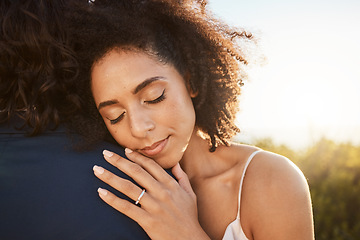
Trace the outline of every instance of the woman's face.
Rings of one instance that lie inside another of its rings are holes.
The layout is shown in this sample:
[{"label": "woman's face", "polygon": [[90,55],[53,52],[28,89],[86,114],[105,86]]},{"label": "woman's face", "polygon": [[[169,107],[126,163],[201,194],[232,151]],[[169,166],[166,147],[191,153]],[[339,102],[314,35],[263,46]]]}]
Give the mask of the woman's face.
[{"label": "woman's face", "polygon": [[153,159],[164,168],[170,168],[180,161],[187,146],[194,129],[195,121],[195,112],[185,80],[172,65],[161,63],[147,54],[133,51],[113,50],[93,66],[91,83],[93,96],[98,109],[110,133],[119,144],[138,152]]}]

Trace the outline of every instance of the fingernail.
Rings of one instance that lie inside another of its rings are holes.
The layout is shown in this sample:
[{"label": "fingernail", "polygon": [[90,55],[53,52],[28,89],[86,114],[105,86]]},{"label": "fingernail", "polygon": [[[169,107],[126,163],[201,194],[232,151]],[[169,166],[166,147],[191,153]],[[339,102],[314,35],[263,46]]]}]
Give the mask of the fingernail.
[{"label": "fingernail", "polygon": [[94,172],[96,172],[98,174],[103,174],[104,173],[104,169],[103,168],[96,165],[93,167]]},{"label": "fingernail", "polygon": [[100,188],[98,188],[98,193],[101,195],[106,196],[107,194],[107,190]]},{"label": "fingernail", "polygon": [[127,148],[125,148],[125,152],[129,154],[133,152],[131,149]]},{"label": "fingernail", "polygon": [[113,153],[107,150],[104,150],[103,153],[104,156],[108,157],[112,157],[113,155]]}]

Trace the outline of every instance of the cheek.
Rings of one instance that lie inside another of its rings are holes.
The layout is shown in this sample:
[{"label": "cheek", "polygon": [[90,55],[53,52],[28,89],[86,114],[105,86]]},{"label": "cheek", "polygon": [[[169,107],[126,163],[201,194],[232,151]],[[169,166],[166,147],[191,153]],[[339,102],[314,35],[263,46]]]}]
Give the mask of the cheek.
[{"label": "cheek", "polygon": [[129,139],[126,135],[125,131],[121,129],[115,125],[111,125],[110,123],[106,123],[106,126],[108,130],[112,136],[116,141],[119,144],[124,147],[130,147],[126,143],[130,142],[125,140],[128,139]]},{"label": "cheek", "polygon": [[174,122],[175,122],[184,128],[189,128],[189,131],[193,132],[192,131],[194,127],[195,123],[195,111],[190,97],[186,97],[182,98],[179,98],[175,101],[169,106],[169,112],[171,112],[168,117],[169,118]]}]

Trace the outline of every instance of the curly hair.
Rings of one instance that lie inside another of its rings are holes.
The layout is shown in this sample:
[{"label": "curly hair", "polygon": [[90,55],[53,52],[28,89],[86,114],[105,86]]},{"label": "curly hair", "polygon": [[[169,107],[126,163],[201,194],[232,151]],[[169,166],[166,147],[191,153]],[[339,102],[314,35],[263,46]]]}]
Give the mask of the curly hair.
[{"label": "curly hair", "polygon": [[48,128],[56,127],[80,107],[80,99],[73,90],[75,86],[74,80],[78,72],[78,64],[73,52],[70,47],[69,39],[62,23],[66,4],[65,0],[50,1],[44,0],[1,0],[0,6],[0,123],[10,121],[15,118],[23,119],[23,127],[29,127],[29,135],[36,135]]},{"label": "curly hair", "polygon": [[102,0],[97,0],[85,7],[79,7],[67,15],[68,26],[70,30],[80,66],[79,83],[82,87],[80,93],[85,99],[83,109],[83,115],[78,115],[75,122],[76,128],[84,135],[95,140],[109,135],[93,100],[90,87],[92,66],[113,49],[133,49],[142,51],[165,63],[172,64],[184,77],[187,73],[190,77],[189,82],[191,89],[198,94],[193,100],[196,116],[196,126],[210,139],[210,151],[214,151],[220,142],[228,146],[228,140],[239,131],[234,121],[237,110],[242,80],[246,75],[243,67],[248,63],[245,58],[246,52],[246,43],[252,42],[252,35],[242,30],[234,29],[212,16],[206,8],[206,1],[144,0],[110,1]]}]

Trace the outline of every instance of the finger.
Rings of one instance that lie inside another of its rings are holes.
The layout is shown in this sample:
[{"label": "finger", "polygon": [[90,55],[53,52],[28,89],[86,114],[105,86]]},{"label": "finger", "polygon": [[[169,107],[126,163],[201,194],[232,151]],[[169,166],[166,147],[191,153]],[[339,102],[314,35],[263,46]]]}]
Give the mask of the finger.
[{"label": "finger", "polygon": [[94,174],[101,180],[120,192],[124,194],[135,201],[136,201],[138,197],[141,193],[142,189],[130,181],[122,178],[99,166],[94,165],[96,166],[93,167],[94,173]]},{"label": "finger", "polygon": [[126,174],[134,180],[140,185],[145,188],[148,192],[154,192],[159,191],[161,187],[158,181],[138,164],[125,159],[118,155],[112,152],[105,150],[103,152],[105,160],[107,161],[114,166]]},{"label": "finger", "polygon": [[138,164],[142,167],[154,177],[154,178],[160,182],[165,183],[170,181],[174,181],[174,180],[157,162],[152,159],[145,156],[137,152],[133,151],[130,149],[126,148],[125,151],[126,156],[132,161]]},{"label": "finger", "polygon": [[120,198],[115,195],[109,191],[105,190],[106,189],[98,188],[98,193],[101,199],[109,205],[118,211],[124,214],[132,219],[142,225],[145,220],[149,217],[148,213],[143,209],[133,204],[126,200]]},{"label": "finger", "polygon": [[186,173],[181,168],[179,163],[178,163],[172,168],[172,172],[175,177],[178,181],[179,185],[188,193],[193,196],[195,196],[195,194],[192,188],[188,177]]}]

